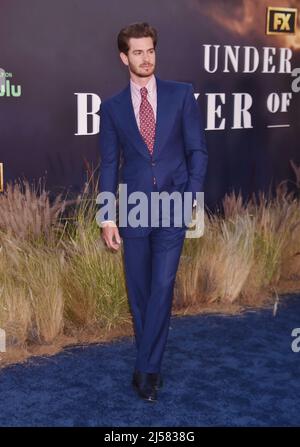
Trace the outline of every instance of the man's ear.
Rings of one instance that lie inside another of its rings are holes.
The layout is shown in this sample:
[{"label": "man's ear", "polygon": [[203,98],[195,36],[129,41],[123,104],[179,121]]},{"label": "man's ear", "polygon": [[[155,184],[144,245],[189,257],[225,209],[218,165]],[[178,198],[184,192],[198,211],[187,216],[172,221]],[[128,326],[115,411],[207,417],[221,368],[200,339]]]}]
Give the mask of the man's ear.
[{"label": "man's ear", "polygon": [[126,54],[122,52],[120,52],[120,57],[123,63],[128,66],[128,58]]}]

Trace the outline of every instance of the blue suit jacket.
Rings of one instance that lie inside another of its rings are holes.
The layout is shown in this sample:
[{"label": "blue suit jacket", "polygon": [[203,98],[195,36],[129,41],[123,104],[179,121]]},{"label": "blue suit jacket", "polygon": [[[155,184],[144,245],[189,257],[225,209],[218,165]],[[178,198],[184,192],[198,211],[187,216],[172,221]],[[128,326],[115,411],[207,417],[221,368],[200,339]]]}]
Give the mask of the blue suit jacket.
[{"label": "blue suit jacket", "polygon": [[[162,80],[155,76],[157,85],[157,106],[156,127],[154,148],[152,158],[140,133],[134,113],[129,82],[126,88],[116,95],[102,102],[100,110],[100,178],[99,182],[100,192],[108,191],[116,195],[119,183],[127,183],[128,194],[134,191],[143,191],[148,197],[153,188],[153,178],[155,177],[158,191],[191,191],[195,197],[196,192],[203,191],[204,182],[208,158],[200,109],[195,98],[192,84],[181,82]],[[147,235],[152,228],[138,227],[118,227],[121,237],[134,237]]]}]

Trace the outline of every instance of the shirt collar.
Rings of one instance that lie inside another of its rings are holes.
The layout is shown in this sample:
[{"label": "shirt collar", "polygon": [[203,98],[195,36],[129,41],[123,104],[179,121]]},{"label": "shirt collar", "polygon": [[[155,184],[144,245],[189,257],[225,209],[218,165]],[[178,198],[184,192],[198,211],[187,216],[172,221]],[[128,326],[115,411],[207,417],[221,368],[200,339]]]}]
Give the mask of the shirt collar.
[{"label": "shirt collar", "polygon": [[[145,86],[147,88],[149,96],[150,95],[151,95],[155,92],[156,88],[156,80],[154,75],[153,73],[148,82]],[[140,90],[142,87],[130,79],[130,83],[131,91],[136,95],[140,97],[141,97]]]}]

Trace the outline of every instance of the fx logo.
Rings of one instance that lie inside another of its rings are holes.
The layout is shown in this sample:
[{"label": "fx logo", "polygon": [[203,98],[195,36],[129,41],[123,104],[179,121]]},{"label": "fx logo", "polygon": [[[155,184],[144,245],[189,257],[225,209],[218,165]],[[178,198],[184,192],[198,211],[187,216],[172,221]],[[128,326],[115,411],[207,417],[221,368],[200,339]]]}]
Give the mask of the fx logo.
[{"label": "fx logo", "polygon": [[267,26],[266,33],[270,35],[279,34],[295,34],[296,32],[297,14],[297,10],[298,9],[294,8],[267,7]]}]

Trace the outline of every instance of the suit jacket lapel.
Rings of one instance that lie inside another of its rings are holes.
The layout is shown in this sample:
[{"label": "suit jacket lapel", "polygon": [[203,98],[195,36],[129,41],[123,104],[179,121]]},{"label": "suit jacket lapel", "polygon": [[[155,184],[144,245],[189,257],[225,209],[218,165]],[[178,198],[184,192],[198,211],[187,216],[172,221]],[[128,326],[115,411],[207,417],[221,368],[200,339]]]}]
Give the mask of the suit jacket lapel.
[{"label": "suit jacket lapel", "polygon": [[[130,82],[125,89],[120,102],[120,112],[129,135],[131,135],[136,148],[142,155],[148,159],[150,158],[150,154],[146,144],[141,134],[135,118],[134,110],[131,97]],[[155,75],[157,88],[157,106],[156,123],[155,138],[153,154],[153,159],[156,159],[163,144],[164,135],[166,134],[166,130],[168,115],[168,106],[170,99],[167,89],[159,78]]]},{"label": "suit jacket lapel", "polygon": [[164,137],[167,133],[168,109],[170,106],[170,102],[171,98],[168,93],[168,89],[160,79],[156,76],[157,92],[157,107],[156,126],[154,147],[153,154],[153,159],[156,159],[163,145],[164,141]]},{"label": "suit jacket lapel", "polygon": [[135,146],[140,153],[148,158],[150,157],[150,155],[146,144],[141,134],[136,121],[134,110],[131,97],[130,82],[125,91],[125,97],[122,103],[123,111],[123,116],[126,117],[126,122],[128,127],[132,134],[133,140],[136,143]]}]

